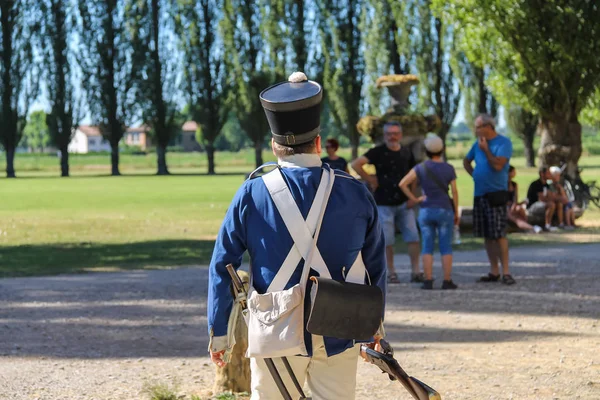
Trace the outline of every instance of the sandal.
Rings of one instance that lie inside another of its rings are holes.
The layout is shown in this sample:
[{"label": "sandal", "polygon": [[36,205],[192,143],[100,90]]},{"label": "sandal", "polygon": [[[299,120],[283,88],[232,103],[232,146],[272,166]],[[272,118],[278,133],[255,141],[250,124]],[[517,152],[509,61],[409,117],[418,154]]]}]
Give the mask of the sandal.
[{"label": "sandal", "polygon": [[496,275],[489,273],[485,276],[481,276],[483,277],[479,278],[478,282],[498,282],[500,278],[500,275]]},{"label": "sandal", "polygon": [[502,283],[508,285],[512,285],[516,283],[516,281],[511,275],[507,274],[508,275],[503,275],[502,279]]},{"label": "sandal", "polygon": [[411,282],[421,283],[425,282],[425,277],[423,273],[418,273],[414,274],[415,273],[411,274]]},{"label": "sandal", "polygon": [[388,283],[395,284],[401,283],[398,277],[397,273],[394,272],[394,273],[389,274],[387,280]]}]

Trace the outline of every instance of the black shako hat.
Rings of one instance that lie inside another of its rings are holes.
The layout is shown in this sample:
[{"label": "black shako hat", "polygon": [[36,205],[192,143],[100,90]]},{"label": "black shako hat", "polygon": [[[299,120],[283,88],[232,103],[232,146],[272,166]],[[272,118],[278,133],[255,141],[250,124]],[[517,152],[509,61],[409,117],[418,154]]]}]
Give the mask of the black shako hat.
[{"label": "black shako hat", "polygon": [[320,133],[320,111],[323,92],[321,85],[313,81],[309,81],[305,74],[301,72],[294,72],[286,81],[271,86],[260,93],[260,100],[263,107],[275,142],[282,145],[292,146],[310,142]]}]

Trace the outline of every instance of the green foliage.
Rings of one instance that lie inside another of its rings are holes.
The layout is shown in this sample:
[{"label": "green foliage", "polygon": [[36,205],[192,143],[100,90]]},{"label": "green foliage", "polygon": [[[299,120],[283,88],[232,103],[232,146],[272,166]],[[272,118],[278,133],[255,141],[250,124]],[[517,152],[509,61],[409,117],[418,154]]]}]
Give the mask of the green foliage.
[{"label": "green foliage", "polygon": [[506,108],[506,118],[510,131],[522,140],[525,150],[525,155],[527,159],[527,166],[531,167],[535,167],[535,157],[533,145],[534,140],[537,130],[539,119],[537,115],[527,111],[520,107],[512,105]]},{"label": "green foliage", "polygon": [[28,111],[38,92],[39,82],[39,72],[36,67],[33,47],[38,37],[37,33],[39,26],[35,20],[36,3],[30,0],[0,1],[0,47],[2,56],[0,62],[0,146],[10,155],[7,159],[6,172],[8,177],[14,177],[15,173],[13,165],[14,153],[17,146],[22,137]]},{"label": "green foliage", "polygon": [[111,142],[118,142],[122,137],[126,125],[130,123],[135,113],[135,95],[133,86],[135,75],[139,72],[137,60],[129,61],[138,42],[133,40],[127,25],[127,18],[123,7],[116,7],[113,0],[91,0],[83,2],[78,2],[79,19],[78,32],[81,42],[80,50],[81,56],[80,60],[83,76],[86,99],[94,122],[104,127],[102,132],[105,138]]},{"label": "green foliage", "polygon": [[365,61],[365,75],[363,84],[366,85],[366,95],[364,113],[368,115],[379,116],[385,112],[385,101],[381,101],[387,93],[376,86],[376,80],[381,76],[389,73],[390,66],[393,63],[392,58],[396,51],[395,33],[394,26],[395,22],[389,8],[389,3],[386,1],[371,1],[364,7],[371,12],[363,12],[361,17],[359,29],[363,32],[363,42],[366,50],[364,55]]},{"label": "green foliage", "polygon": [[177,67],[181,61],[172,39],[174,24],[172,3],[155,0],[131,0],[126,11],[130,31],[133,37],[134,46],[133,58],[138,61],[140,70],[133,82],[136,89],[139,94],[138,103],[142,119],[150,128],[150,133],[156,142],[157,148],[158,167],[157,174],[162,175],[169,174],[166,161],[167,147],[173,138],[181,131],[181,127],[185,119],[180,111],[178,101],[180,96],[177,85]]},{"label": "green foliage", "polygon": [[600,50],[600,43],[597,39],[600,28],[600,7],[588,0],[559,0],[537,1],[503,0],[434,0],[440,13],[450,20],[458,22],[463,29],[462,46],[470,60],[480,67],[487,65],[493,67],[489,82],[503,103],[508,103],[507,95],[511,96],[512,101],[528,110],[537,112],[543,117],[557,113],[578,115],[595,89],[600,83],[600,64],[596,58]]},{"label": "green foliage", "polygon": [[23,147],[31,148],[35,150],[42,151],[51,144],[50,134],[46,122],[47,114],[43,111],[34,111],[29,116],[28,122],[24,129],[23,135],[23,139],[21,143]]},{"label": "green foliage", "polygon": [[68,44],[73,40],[74,24],[72,9],[66,2],[58,0],[45,0],[40,2],[41,11],[44,17],[42,21],[42,50],[45,68],[44,72],[51,112],[46,117],[46,121],[52,142],[58,147],[62,154],[61,161],[61,176],[69,176],[68,153],[68,146],[74,135],[75,127],[80,118],[81,107],[77,99],[73,83],[74,75],[71,65],[74,64],[74,51]]},{"label": "green foliage", "polygon": [[188,117],[198,123],[197,141],[205,146],[209,160],[208,173],[215,173],[215,168],[213,155],[214,143],[227,120],[229,112],[229,105],[227,101],[229,87],[226,81],[225,63],[217,41],[213,26],[217,24],[218,16],[218,10],[222,8],[222,0],[203,0],[199,1],[183,0],[178,3],[177,13],[175,19],[175,28],[181,43],[184,59],[185,90],[188,100]]},{"label": "green foliage", "polygon": [[[450,67],[450,60],[456,57],[455,40],[455,31],[457,27],[447,24],[432,14],[430,0],[421,0],[417,7],[417,12],[420,30],[420,38],[417,42],[415,50],[417,65],[421,82],[419,86],[420,92],[420,102],[424,108],[430,110],[438,116],[442,124],[438,134],[444,140],[457,114],[461,95],[459,83],[454,69]],[[463,71],[459,70],[458,75]]]},{"label": "green foliage", "polygon": [[84,85],[82,85],[93,123],[99,126],[103,136],[111,145],[113,153],[111,160],[113,175],[119,175],[118,144],[123,137],[127,126],[133,122],[141,96],[134,84],[142,72],[141,64],[146,58],[136,56],[141,43],[136,33],[139,29],[139,20],[130,18],[122,2],[118,3],[112,0],[91,0],[77,2],[78,12],[78,36],[81,43],[79,47],[80,56],[78,60],[81,68]]},{"label": "green foliage", "polygon": [[289,36],[291,39],[291,45],[293,56],[293,68],[298,71],[306,71],[307,64],[307,60],[309,56],[309,48],[315,48],[312,46],[308,47],[307,40],[308,33],[305,27],[306,14],[308,13],[309,7],[309,3],[304,0],[286,0],[286,21],[289,27]]},{"label": "green foliage", "polygon": [[165,384],[154,384],[156,385],[151,385],[144,388],[143,392],[148,396],[148,400],[179,400],[179,396],[175,393],[175,389],[169,385]]},{"label": "green foliage", "polygon": [[256,151],[256,166],[262,164],[261,152],[266,134],[270,131],[259,99],[259,92],[284,77],[277,74],[274,67],[266,64],[267,56],[264,52],[265,43],[260,33],[260,25],[261,9],[258,3],[242,0],[224,0],[223,17],[220,22],[220,30],[223,43],[223,55],[228,73],[227,84],[231,89],[228,101],[242,128],[254,144]]},{"label": "green foliage", "polygon": [[235,394],[231,393],[220,393],[222,394],[218,394],[215,398],[217,400],[236,400],[236,398]]},{"label": "green foliage", "polygon": [[236,152],[252,145],[252,143],[246,134],[244,134],[240,126],[239,121],[235,118],[229,118],[222,130],[222,134],[217,139],[215,143],[216,150],[224,150]]},{"label": "green foliage", "polygon": [[120,154],[137,155],[145,155],[148,153],[145,151],[143,151],[139,145],[134,145],[120,144],[119,149]]},{"label": "green foliage", "polygon": [[279,75],[286,76],[286,58],[289,47],[289,30],[286,21],[286,0],[259,0],[260,14],[260,21],[259,30],[267,49],[263,54],[267,59],[265,63],[271,66]]},{"label": "green foliage", "polygon": [[319,11],[322,15],[324,23],[320,28],[321,46],[325,61],[323,83],[327,95],[331,113],[338,128],[348,136],[353,149],[353,157],[357,156],[357,150],[360,140],[360,135],[357,129],[356,125],[360,117],[360,110],[362,85],[365,75],[365,66],[364,53],[361,48],[363,33],[358,29],[361,16],[365,9],[366,0],[348,0],[344,1],[324,0],[318,0]]},{"label": "green foliage", "polygon": [[582,112],[581,117],[582,122],[591,125],[595,125],[596,127],[600,127],[600,86],[592,97],[591,96],[586,107]]},{"label": "green foliage", "polygon": [[559,0],[537,1],[509,0],[434,0],[439,15],[462,26],[461,46],[470,61],[478,68],[490,66],[490,74],[486,81],[503,104],[514,104],[540,116],[541,146],[539,152],[540,162],[546,165],[567,164],[566,173],[571,176],[577,176],[577,163],[583,151],[581,144],[581,127],[578,121],[580,113],[589,103],[590,98],[600,85],[600,64],[596,58],[600,50],[600,43],[597,39],[600,28],[600,6],[588,0]]},{"label": "green foliage", "polygon": [[472,137],[472,132],[470,127],[463,121],[462,121],[457,124],[452,126],[452,127],[449,132],[451,133],[462,134],[468,134]]}]

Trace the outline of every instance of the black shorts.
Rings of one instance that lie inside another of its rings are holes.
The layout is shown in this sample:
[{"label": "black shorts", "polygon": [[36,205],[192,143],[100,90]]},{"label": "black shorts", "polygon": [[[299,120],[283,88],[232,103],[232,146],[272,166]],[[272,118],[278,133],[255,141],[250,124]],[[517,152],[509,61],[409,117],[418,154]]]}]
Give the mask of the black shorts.
[{"label": "black shorts", "polygon": [[507,216],[507,209],[506,205],[497,206],[495,207],[490,205],[488,199],[482,196],[483,197],[475,197],[474,201],[473,216],[473,232],[475,237],[482,237],[488,239],[497,239],[506,237],[508,221]]}]

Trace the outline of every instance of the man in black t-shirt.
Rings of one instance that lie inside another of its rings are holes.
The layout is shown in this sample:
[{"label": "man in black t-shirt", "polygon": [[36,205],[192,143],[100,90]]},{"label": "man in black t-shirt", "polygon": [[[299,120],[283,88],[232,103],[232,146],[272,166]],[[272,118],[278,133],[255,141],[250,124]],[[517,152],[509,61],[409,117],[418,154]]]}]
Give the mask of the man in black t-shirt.
[{"label": "man in black t-shirt", "polygon": [[556,231],[557,228],[550,226],[556,210],[556,206],[555,193],[550,190],[548,182],[552,182],[550,173],[547,167],[541,167],[539,171],[540,178],[530,184],[527,195],[528,204],[527,206],[529,215],[544,214],[545,218],[545,230],[550,231]]},{"label": "man in black t-shirt", "polygon": [[[407,198],[398,185],[404,176],[408,174],[416,164],[414,156],[409,148],[401,146],[402,132],[400,124],[396,122],[390,122],[384,125],[384,144],[374,147],[362,156],[352,162],[352,167],[371,188],[378,207],[380,219],[384,232],[386,247],[386,254],[388,270],[388,282],[393,283],[399,283],[393,261],[393,247],[395,240],[396,225],[399,228],[407,245],[412,267],[411,282],[423,282],[423,274],[419,272],[419,255],[420,251],[419,236],[414,209],[415,204]],[[366,164],[371,164],[376,167],[376,176],[367,174],[362,167]]]}]

